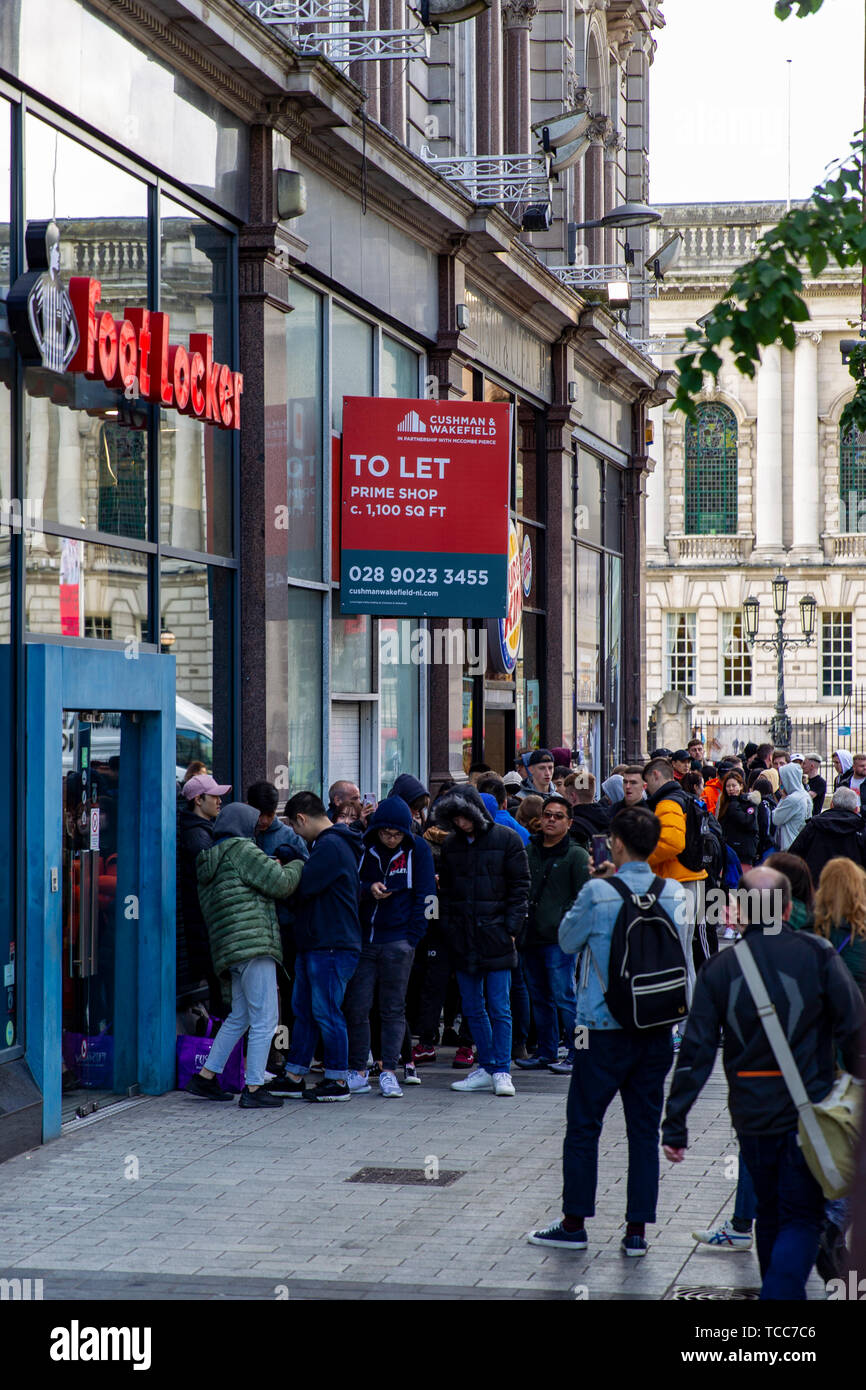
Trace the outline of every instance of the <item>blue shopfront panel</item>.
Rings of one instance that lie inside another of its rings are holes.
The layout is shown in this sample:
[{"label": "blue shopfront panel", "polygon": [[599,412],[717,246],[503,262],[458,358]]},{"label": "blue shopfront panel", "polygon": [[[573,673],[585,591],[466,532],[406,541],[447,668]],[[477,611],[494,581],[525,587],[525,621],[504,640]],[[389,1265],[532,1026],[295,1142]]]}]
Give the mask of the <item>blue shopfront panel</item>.
[{"label": "blue shopfront panel", "polygon": [[[173,1086],[175,1042],[175,844],[176,822],[175,741],[175,659],[164,655],[142,654],[130,661],[121,651],[97,651],[58,645],[27,644],[26,653],[26,1057],[44,1097],[43,1139],[58,1136],[61,1122],[62,939],[62,714],[64,710],[114,710],[135,717],[122,719],[118,831],[127,845],[116,890],[126,930],[118,934],[117,987],[128,995],[130,1008],[117,1010],[117,1081],[124,1086],[138,1080],[142,1093],[159,1094]],[[54,890],[51,870],[57,870],[57,886]]]}]

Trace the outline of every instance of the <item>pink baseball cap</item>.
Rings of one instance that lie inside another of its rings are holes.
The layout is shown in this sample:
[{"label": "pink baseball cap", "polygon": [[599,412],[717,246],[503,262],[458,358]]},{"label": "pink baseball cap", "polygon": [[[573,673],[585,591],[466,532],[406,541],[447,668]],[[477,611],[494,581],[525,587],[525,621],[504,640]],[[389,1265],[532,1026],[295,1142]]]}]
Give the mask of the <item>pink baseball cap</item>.
[{"label": "pink baseball cap", "polygon": [[207,774],[200,774],[193,777],[182,787],[184,798],[192,799],[200,795],[209,795],[222,796],[231,790],[231,785],[219,785],[213,777]]}]

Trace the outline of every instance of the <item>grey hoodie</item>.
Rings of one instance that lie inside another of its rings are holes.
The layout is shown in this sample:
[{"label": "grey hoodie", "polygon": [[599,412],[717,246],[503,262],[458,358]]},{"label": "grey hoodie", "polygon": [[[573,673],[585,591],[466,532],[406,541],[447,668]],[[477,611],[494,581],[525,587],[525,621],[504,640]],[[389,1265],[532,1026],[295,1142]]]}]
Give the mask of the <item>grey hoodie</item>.
[{"label": "grey hoodie", "polygon": [[605,794],[613,805],[624,800],[624,784],[621,774],[614,774],[604,781],[601,789],[604,796]]},{"label": "grey hoodie", "polygon": [[780,783],[785,795],[773,812],[773,818],[776,829],[777,846],[781,852],[788,850],[812,814],[812,801],[804,786],[800,767],[796,764],[784,764],[780,770]]},{"label": "grey hoodie", "polygon": [[213,825],[213,837],[215,842],[228,837],[254,838],[255,831],[259,818],[259,810],[243,802],[237,801],[228,805],[221,810]]}]

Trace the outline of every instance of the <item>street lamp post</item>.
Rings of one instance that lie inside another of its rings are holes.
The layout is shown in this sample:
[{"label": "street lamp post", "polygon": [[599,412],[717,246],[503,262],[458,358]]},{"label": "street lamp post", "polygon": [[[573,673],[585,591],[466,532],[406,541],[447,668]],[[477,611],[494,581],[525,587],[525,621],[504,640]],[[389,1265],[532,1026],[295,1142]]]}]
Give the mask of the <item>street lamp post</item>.
[{"label": "street lamp post", "polygon": [[787,603],[788,578],[780,572],[772,581],[773,605],[776,621],[776,633],[774,637],[758,640],[759,600],[752,595],[743,602],[743,611],[745,634],[751,648],[757,645],[766,650],[775,650],[777,659],[777,691],[775,711],[770,731],[774,746],[786,750],[790,747],[791,721],[787,714],[784,680],[784,651],[811,645],[815,629],[816,601],[813,595],[807,593],[799,602],[802,637],[794,638],[785,635],[785,615]]}]

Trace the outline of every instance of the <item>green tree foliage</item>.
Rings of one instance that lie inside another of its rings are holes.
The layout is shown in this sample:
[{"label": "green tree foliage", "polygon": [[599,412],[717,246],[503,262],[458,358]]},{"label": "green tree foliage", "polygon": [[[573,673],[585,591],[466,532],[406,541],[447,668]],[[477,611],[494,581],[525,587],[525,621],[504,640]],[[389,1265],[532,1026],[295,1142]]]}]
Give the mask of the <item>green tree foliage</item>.
[{"label": "green tree foliage", "polygon": [[[689,419],[696,419],[695,398],[702,392],[705,374],[717,380],[722,363],[719,347],[729,342],[738,371],[752,378],[760,361],[760,347],[779,342],[792,351],[796,342],[795,325],[810,319],[803,296],[803,267],[817,277],[832,259],[841,267],[866,266],[866,229],[862,208],[864,131],[859,138],[852,142],[850,156],[838,162],[804,207],[793,208],[757,242],[755,257],[738,270],[726,293],[704,321],[702,330],[691,328],[686,331],[686,348],[676,363],[680,382],[671,408],[682,410]],[[856,383],[854,398],[844,408],[840,424],[866,431],[866,338],[849,357],[849,370]],[[817,12],[824,0],[778,0],[775,11],[781,20],[790,16],[796,4],[798,17]]]}]

